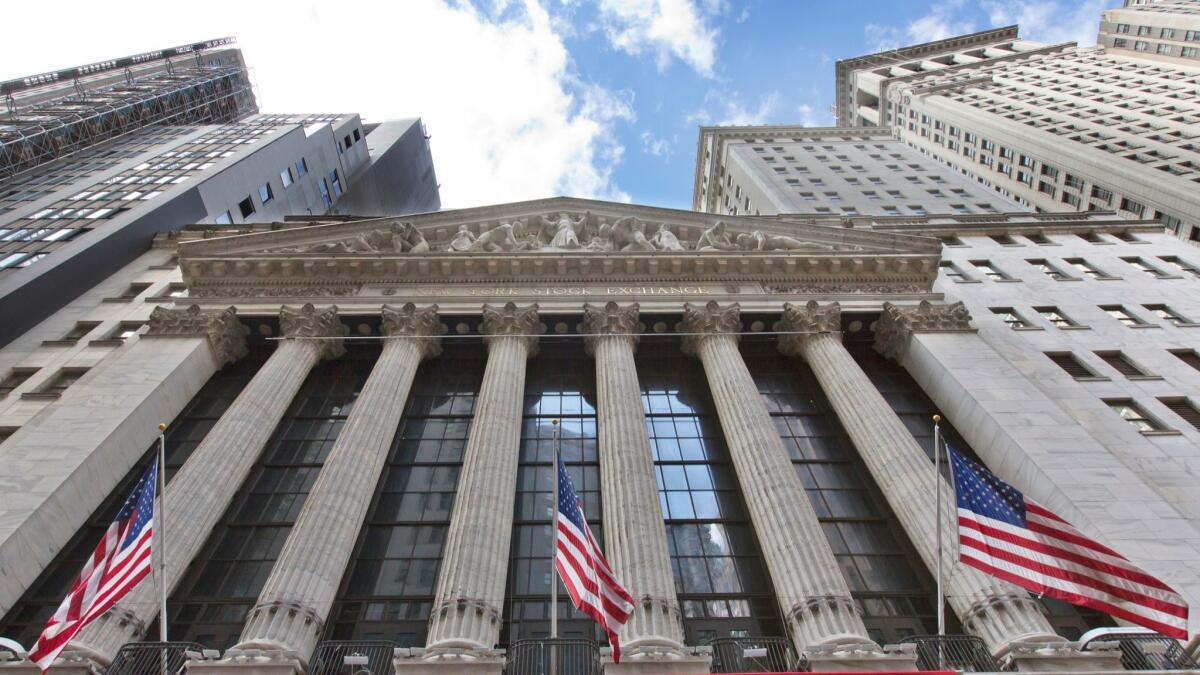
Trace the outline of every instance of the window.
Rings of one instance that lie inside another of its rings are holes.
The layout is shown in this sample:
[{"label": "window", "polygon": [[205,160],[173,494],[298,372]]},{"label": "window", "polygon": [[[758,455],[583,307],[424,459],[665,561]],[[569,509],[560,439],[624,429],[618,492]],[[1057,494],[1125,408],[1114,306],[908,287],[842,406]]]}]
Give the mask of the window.
[{"label": "window", "polygon": [[188,290],[186,284],[179,282],[172,282],[155,297],[162,298],[179,298],[188,297]]},{"label": "window", "polygon": [[1145,432],[1163,431],[1168,429],[1162,423],[1150,417],[1143,409],[1130,399],[1107,399],[1103,401],[1115,412],[1130,424],[1140,431]]},{"label": "window", "polygon": [[100,322],[90,321],[78,322],[59,340],[65,342],[74,342],[84,337],[94,329],[100,325]]},{"label": "window", "polygon": [[279,173],[283,187],[286,188],[293,184],[294,180],[291,166],[286,168]]},{"label": "window", "polygon": [[71,385],[80,379],[88,370],[87,368],[63,368],[48,382],[38,392],[43,394],[60,395]]},{"label": "window", "polygon": [[1173,355],[1194,369],[1200,371],[1200,354],[1191,349],[1176,349],[1174,350],[1167,350]]},{"label": "window", "polygon": [[1035,244],[1040,245],[1052,245],[1053,243],[1047,236],[1041,233],[1030,233],[1023,235],[1028,239]]},{"label": "window", "polygon": [[1144,243],[1142,239],[1137,238],[1133,233],[1126,231],[1112,233],[1111,235],[1124,242],[1131,243]]},{"label": "window", "polygon": [[0,382],[0,397],[6,396],[30,378],[33,374],[37,372],[38,368],[13,368]]},{"label": "window", "polygon": [[1012,329],[1025,328],[1033,327],[1011,307],[994,307],[988,309],[999,318]]},{"label": "window", "polygon": [[135,298],[150,287],[151,283],[131,283],[117,299],[129,301]]},{"label": "window", "polygon": [[332,204],[332,200],[330,196],[328,186],[324,177],[322,177],[318,183],[318,187],[321,195],[323,206],[328,209]]},{"label": "window", "polygon": [[1164,304],[1146,304],[1142,306],[1156,316],[1177,326],[1188,326],[1195,325],[1194,322],[1186,318],[1171,308]]},{"label": "window", "polygon": [[1165,262],[1176,267],[1182,271],[1190,274],[1195,277],[1200,278],[1200,269],[1191,264],[1180,259],[1174,256],[1160,256],[1160,259]]},{"label": "window", "polygon": [[255,214],[255,207],[252,199],[249,195],[238,203],[238,209],[243,219]]},{"label": "window", "polygon": [[1109,305],[1107,306],[1100,306],[1100,309],[1127,326],[1132,327],[1149,325],[1148,323],[1127,311],[1122,305]]},{"label": "window", "polygon": [[1132,266],[1157,278],[1164,278],[1172,276],[1166,272],[1148,264],[1145,260],[1139,257],[1124,257],[1120,258]]},{"label": "window", "polygon": [[1118,48],[1127,48],[1128,44],[1128,40],[1121,38],[1115,38],[1113,47]]},{"label": "window", "polygon": [[1096,351],[1095,354],[1108,365],[1121,374],[1129,378],[1145,378],[1154,376],[1137,365],[1128,358],[1123,352],[1117,351]]},{"label": "window", "polygon": [[1053,266],[1045,259],[1027,259],[1026,262],[1033,266],[1051,278],[1060,281],[1076,279]]},{"label": "window", "polygon": [[1187,58],[1197,58],[1200,54],[1200,48],[1192,47],[1181,47],[1181,51],[1180,56]]},{"label": "window", "polygon": [[1001,234],[997,235],[990,235],[990,238],[997,243],[1003,246],[1019,246],[1020,244],[1012,238],[1014,237],[1007,234]]},{"label": "window", "polygon": [[1134,48],[1137,51],[1149,51],[1149,42],[1139,40],[1135,41]]},{"label": "window", "polygon": [[953,263],[949,261],[942,261],[939,266],[946,277],[956,282],[964,282],[969,280],[965,273]]},{"label": "window", "polygon": [[995,267],[992,262],[980,260],[971,260],[971,264],[977,268],[985,276],[995,281],[1001,281],[1011,279],[1008,276]]},{"label": "window", "polygon": [[272,187],[269,182],[266,182],[261,185],[258,190],[261,202],[264,206],[274,198]]},{"label": "window", "polygon": [[1113,197],[1113,194],[1110,190],[1096,186],[1093,186],[1091,193],[1091,197],[1101,202],[1106,205],[1111,205]]},{"label": "window", "polygon": [[1128,34],[1130,31],[1130,24],[1118,24],[1115,31],[1119,34]]},{"label": "window", "polygon": [[1056,307],[1048,306],[1033,308],[1041,317],[1060,329],[1064,328],[1076,327],[1080,325]]},{"label": "window", "polygon": [[1078,233],[1077,236],[1090,243],[1097,244],[1101,244],[1108,243],[1097,233],[1093,231],[1087,231],[1089,232]]},{"label": "window", "polygon": [[1137,36],[1142,37],[1146,36],[1150,36],[1152,32],[1152,27],[1148,26],[1137,26]]},{"label": "window", "polygon": [[1171,28],[1161,28],[1159,36],[1162,39],[1174,39],[1175,35],[1175,30]]},{"label": "window", "polygon": [[1155,53],[1162,55],[1170,55],[1172,50],[1171,46],[1169,44],[1162,43],[1158,44]]},{"label": "window", "polygon": [[305,158],[302,157],[294,163],[296,170],[296,178],[306,176],[308,169]]},{"label": "window", "polygon": [[1095,279],[1103,280],[1117,278],[1111,276],[1100,270],[1093,265],[1082,259],[1078,258],[1068,258],[1064,261],[1085,275]]},{"label": "window", "polygon": [[354,142],[358,142],[361,138],[359,129],[355,128],[353,131],[353,138]]},{"label": "window", "polygon": [[1196,429],[1200,429],[1200,412],[1190,400],[1184,397],[1161,397],[1157,400],[1166,407]]},{"label": "window", "polygon": [[232,223],[232,219],[230,211],[226,210],[215,218],[214,221],[217,224],[227,225]]},{"label": "window", "polygon": [[950,235],[940,236],[939,239],[944,246],[953,247],[962,247],[966,245],[958,236]]},{"label": "window", "polygon": [[348,134],[342,139],[346,149],[349,149],[352,145],[351,136]]},{"label": "window", "polygon": [[1084,380],[1107,379],[1099,377],[1070,352],[1048,352],[1044,354],[1063,370],[1077,380]]}]

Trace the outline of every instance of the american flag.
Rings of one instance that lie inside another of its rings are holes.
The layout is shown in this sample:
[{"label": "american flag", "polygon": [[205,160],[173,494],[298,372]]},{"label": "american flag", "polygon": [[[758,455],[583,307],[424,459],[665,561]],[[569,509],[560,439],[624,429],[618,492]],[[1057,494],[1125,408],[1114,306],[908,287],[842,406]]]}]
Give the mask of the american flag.
[{"label": "american flag", "polygon": [[966,564],[1044,596],[1094,609],[1151,629],[1169,637],[1186,640],[1188,608],[1181,596],[1161,581],[1142,570],[1111,549],[1091,539],[1048,510],[1040,506],[978,464],[949,448],[957,503],[961,561]]},{"label": "american flag", "polygon": [[111,524],[66,597],[50,620],[28,657],[45,672],[71,640],[87,625],[106,611],[150,572],[151,558],[152,520],[157,480],[158,462],[156,458],[123,506],[115,521]]},{"label": "american flag", "polygon": [[616,579],[587,525],[574,487],[563,465],[558,463],[558,527],[555,566],[575,607],[595,620],[605,632],[613,649],[614,662],[619,662],[620,650],[617,631],[628,619],[634,607],[632,598]]}]

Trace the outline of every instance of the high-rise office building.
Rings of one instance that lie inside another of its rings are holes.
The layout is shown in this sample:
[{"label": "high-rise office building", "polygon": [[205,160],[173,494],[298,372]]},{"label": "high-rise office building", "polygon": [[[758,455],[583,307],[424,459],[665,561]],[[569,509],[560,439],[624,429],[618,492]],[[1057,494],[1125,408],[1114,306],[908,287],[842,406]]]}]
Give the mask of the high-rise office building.
[{"label": "high-rise office building", "polygon": [[1123,7],[1105,10],[1101,16],[1097,43],[1111,53],[1123,53],[1149,59],[1195,66],[1200,66],[1200,0],[1125,0]]},{"label": "high-rise office building", "polygon": [[1025,205],[1047,212],[1114,210],[1132,218],[1157,218],[1184,240],[1200,240],[1200,150],[1196,128],[1200,120],[1200,67],[1135,58],[1100,47],[1081,48],[1072,43],[1049,45],[1019,39],[1015,25],[840,61],[836,65],[838,123],[843,126],[881,126],[890,129],[897,138]]},{"label": "high-rise office building", "polygon": [[[155,233],[174,230],[188,223],[224,224],[281,220],[286,216],[352,212],[363,215],[387,215],[438,210],[440,203],[430,152],[420,119],[397,120],[365,125],[356,114],[258,115],[238,52],[225,41],[212,41],[223,47],[213,52],[195,50],[168,68],[165,55],[181,48],[64,71],[82,73],[80,85],[67,85],[63,79],[31,78],[13,127],[0,120],[0,133],[16,127],[31,144],[28,121],[56,110],[54,124],[40,122],[46,133],[76,133],[78,127],[104,126],[115,131],[79,139],[76,145],[0,181],[0,314],[10,318],[0,324],[0,344],[7,342],[145,251]],[[159,89],[202,75],[222,78],[224,97],[200,96],[200,104],[175,89]],[[157,116],[138,114],[140,104],[115,104],[136,93],[183,106],[184,113]],[[89,115],[132,116],[121,124],[68,116],[86,101]],[[237,83],[245,83],[245,90],[227,91]]]}]

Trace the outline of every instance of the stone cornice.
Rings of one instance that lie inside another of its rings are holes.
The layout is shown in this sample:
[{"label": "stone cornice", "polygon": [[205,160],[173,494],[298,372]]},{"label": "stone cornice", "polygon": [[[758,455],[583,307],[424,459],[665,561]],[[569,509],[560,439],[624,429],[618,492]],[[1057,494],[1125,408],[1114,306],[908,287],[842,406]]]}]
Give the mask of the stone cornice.
[{"label": "stone cornice", "polygon": [[484,342],[490,348],[495,338],[502,336],[515,336],[525,343],[530,357],[537,354],[538,336],[543,330],[537,313],[538,304],[520,307],[509,301],[501,309],[485,304],[482,309],[482,320],[479,332],[485,335]]},{"label": "stone cornice", "polygon": [[970,323],[971,317],[969,311],[961,301],[950,305],[934,305],[925,300],[916,307],[903,308],[885,302],[882,315],[875,327],[875,349],[884,356],[902,363],[910,343],[912,334],[926,332],[975,332]]},{"label": "stone cornice", "polygon": [[740,304],[734,303],[723,307],[715,301],[710,301],[703,306],[685,303],[682,319],[676,325],[676,331],[682,334],[682,348],[685,353],[695,355],[700,344],[704,339],[712,335],[732,335],[735,340],[740,338]]},{"label": "stone cornice", "polygon": [[801,307],[790,303],[785,303],[781,320],[777,323],[777,330],[790,334],[782,334],[778,336],[778,347],[781,352],[788,355],[799,355],[803,343],[810,335],[821,334],[838,334],[841,330],[841,308],[838,302],[821,304],[814,300]]},{"label": "stone cornice", "polygon": [[580,332],[585,334],[585,349],[589,355],[593,355],[596,342],[600,336],[619,335],[629,341],[631,347],[637,343],[639,308],[638,303],[623,306],[611,301],[600,307],[589,303],[584,305],[584,315],[580,327]]},{"label": "stone cornice", "polygon": [[[286,306],[281,307],[279,318],[282,335],[288,338],[338,338],[346,336],[350,330],[339,319],[337,305],[319,310],[310,302],[297,310]],[[320,341],[322,358],[337,358],[344,354],[345,348],[342,339],[324,339]]]},{"label": "stone cornice", "polygon": [[198,305],[194,304],[184,309],[169,309],[157,306],[152,312],[148,324],[148,330],[141,338],[190,337],[200,336],[206,338],[218,363],[227,364],[237,361],[247,353],[246,338],[248,330],[238,319],[235,307],[214,311],[202,311]]},{"label": "stone cornice", "polygon": [[420,346],[423,358],[435,357],[441,353],[441,347],[438,338],[442,331],[442,326],[437,313],[438,308],[437,304],[419,309],[414,303],[407,303],[399,308],[384,305],[382,312],[382,333],[388,337],[421,338],[428,338],[416,340]]}]

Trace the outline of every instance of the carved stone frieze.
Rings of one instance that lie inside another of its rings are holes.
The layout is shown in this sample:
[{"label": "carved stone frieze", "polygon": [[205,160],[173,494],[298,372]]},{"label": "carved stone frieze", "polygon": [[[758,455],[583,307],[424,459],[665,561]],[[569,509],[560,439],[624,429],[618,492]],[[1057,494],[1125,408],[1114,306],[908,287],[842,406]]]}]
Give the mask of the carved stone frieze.
[{"label": "carved stone frieze", "polygon": [[442,332],[442,326],[437,313],[438,308],[437,304],[419,309],[414,303],[407,303],[399,308],[384,305],[382,312],[382,331],[384,335],[394,337],[405,337],[405,339],[424,338],[419,340],[424,358],[432,358],[442,353],[438,337]]},{"label": "carved stone frieze", "polygon": [[527,343],[528,352],[531,357],[536,354],[539,335],[542,327],[537,313],[538,305],[534,304],[519,308],[515,303],[509,302],[499,309],[485,304],[482,309],[482,320],[479,331],[485,335],[484,343],[490,347],[494,338],[501,336],[518,336]]},{"label": "carved stone frieze", "polygon": [[840,316],[840,304],[835,302],[822,305],[813,300],[800,307],[791,303],[785,303],[782,317],[776,327],[780,332],[791,333],[778,335],[778,347],[781,352],[788,355],[799,355],[802,341],[815,334],[837,334],[841,331]]},{"label": "carved stone frieze", "polygon": [[910,283],[859,283],[845,282],[843,283],[813,283],[791,284],[765,284],[764,288],[768,293],[791,294],[914,294],[927,292],[931,289],[928,284]]},{"label": "carved stone frieze", "polygon": [[593,354],[594,347],[598,335],[619,335],[625,337],[633,346],[638,340],[639,303],[623,306],[611,301],[602,306],[593,305],[589,303],[584,305],[584,316],[580,326],[580,331],[585,334],[585,349],[589,355]]},{"label": "carved stone frieze", "polygon": [[189,288],[190,296],[196,298],[220,297],[225,298],[241,298],[306,297],[342,297],[356,295],[360,289],[359,285],[343,285],[295,286],[262,284],[253,286],[231,286],[199,285]]},{"label": "carved stone frieze", "polygon": [[684,334],[682,338],[682,348],[685,353],[695,354],[700,342],[709,335],[720,334],[731,334],[737,338],[740,330],[740,304],[734,303],[723,307],[715,301],[710,301],[703,306],[690,303],[685,304],[682,320],[675,325],[677,332]]},{"label": "carved stone frieze", "polygon": [[320,339],[324,338],[342,338],[348,334],[349,330],[338,318],[338,308],[334,306],[319,310],[309,303],[298,309],[293,309],[285,306],[280,309],[280,323],[282,335],[289,338],[318,339],[321,345],[323,358],[337,358],[344,354],[345,348],[343,339]]},{"label": "carved stone frieze", "polygon": [[192,305],[184,309],[172,309],[157,307],[152,311],[144,337],[154,338],[203,336],[207,339],[214,355],[221,364],[234,363],[247,353],[246,340],[248,329],[238,320],[235,307],[219,310],[204,311],[197,305]]},{"label": "carved stone frieze", "polygon": [[950,305],[934,305],[926,301],[921,301],[917,307],[902,308],[891,303],[885,303],[882,315],[875,327],[875,350],[886,357],[901,363],[906,353],[913,333],[926,332],[967,332],[975,330],[970,325],[970,312],[961,301]]}]

